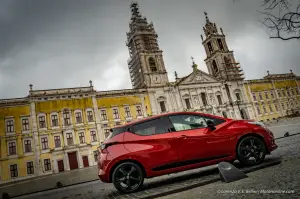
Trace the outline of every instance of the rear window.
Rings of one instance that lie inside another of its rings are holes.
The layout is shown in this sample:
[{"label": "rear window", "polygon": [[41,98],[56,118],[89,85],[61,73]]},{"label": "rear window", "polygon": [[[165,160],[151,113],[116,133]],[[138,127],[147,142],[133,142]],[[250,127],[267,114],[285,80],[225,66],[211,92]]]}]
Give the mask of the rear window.
[{"label": "rear window", "polygon": [[143,136],[148,136],[158,134],[166,133],[166,131],[163,124],[161,119],[159,118],[157,119],[155,119],[147,121],[140,123],[137,124],[133,126],[134,132],[135,134]]},{"label": "rear window", "polygon": [[118,127],[110,129],[110,133],[109,136],[104,140],[107,140],[115,136],[124,132],[125,132],[125,131],[127,127]]}]

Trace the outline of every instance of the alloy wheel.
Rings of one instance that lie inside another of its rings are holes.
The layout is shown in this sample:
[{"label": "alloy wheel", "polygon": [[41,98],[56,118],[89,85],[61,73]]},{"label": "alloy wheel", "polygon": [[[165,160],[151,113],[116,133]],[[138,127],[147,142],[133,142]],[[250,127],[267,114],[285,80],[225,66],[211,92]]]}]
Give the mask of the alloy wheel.
[{"label": "alloy wheel", "polygon": [[240,162],[244,165],[253,165],[261,163],[264,159],[266,154],[266,148],[264,142],[260,139],[256,137],[248,136],[250,137],[246,137],[240,141],[238,148],[238,157]]},{"label": "alloy wheel", "polygon": [[137,190],[142,186],[144,179],[143,173],[141,168],[137,164],[130,162],[125,162],[127,163],[123,163],[116,167],[113,174],[113,181],[114,185],[119,191],[127,193],[133,192]]}]

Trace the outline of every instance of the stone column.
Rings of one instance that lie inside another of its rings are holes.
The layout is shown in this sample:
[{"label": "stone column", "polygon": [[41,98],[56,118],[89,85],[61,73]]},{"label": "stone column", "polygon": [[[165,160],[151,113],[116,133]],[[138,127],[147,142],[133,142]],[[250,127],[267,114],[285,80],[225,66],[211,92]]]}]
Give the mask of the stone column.
[{"label": "stone column", "polygon": [[149,92],[149,97],[152,110],[152,114],[155,115],[158,113],[157,104],[154,92],[149,91],[151,92]]},{"label": "stone column", "polygon": [[57,162],[57,160],[55,156],[53,154],[52,158],[53,170],[54,173],[59,173]]},{"label": "stone column", "polygon": [[146,117],[147,117],[147,112],[145,106],[145,104],[144,95],[139,95],[139,96],[141,100],[142,106],[143,116]]},{"label": "stone column", "polygon": [[18,135],[17,138],[17,144],[18,148],[17,146],[17,152],[18,156],[22,156],[23,154],[23,148],[22,139],[22,135]]},{"label": "stone column", "polygon": [[185,108],[183,107],[185,107],[183,97],[180,91],[180,88],[178,88],[179,95],[179,99],[181,106],[181,110],[182,112]]},{"label": "stone column", "polygon": [[102,131],[100,121],[101,123],[100,116],[100,112],[98,108],[97,100],[95,95],[93,95],[92,98],[93,106],[95,117],[96,123],[96,127],[98,134],[98,138],[100,139],[100,143],[104,141],[105,140],[104,133]]},{"label": "stone column", "polygon": [[223,97],[223,101],[224,99],[223,103],[228,103],[229,101],[229,99],[227,95],[225,85],[224,88],[222,84],[220,91],[221,90],[222,95]]},{"label": "stone column", "polygon": [[1,149],[1,155],[0,153],[1,157],[2,158],[6,158],[8,153],[7,154],[7,150],[8,146],[7,148],[7,143],[4,137],[3,139],[2,137],[1,142],[1,147],[0,145]]},{"label": "stone column", "polygon": [[194,106],[195,106],[193,101],[192,98],[191,92],[190,89],[188,89],[189,95],[190,104],[192,109],[194,110]]},{"label": "stone column", "polygon": [[83,164],[83,160],[79,150],[77,150],[77,158],[79,166],[79,168],[83,168],[84,166]]},{"label": "stone column", "polygon": [[66,151],[64,154],[64,161],[63,159],[64,163],[65,170],[70,170],[69,159],[68,158],[68,154]]},{"label": "stone column", "polygon": [[42,171],[41,173],[40,160],[41,162],[40,155],[40,145],[38,132],[37,127],[37,123],[35,107],[35,103],[31,101],[30,106],[31,124],[32,128],[33,144],[33,149],[35,157],[35,175],[37,176],[41,175]]},{"label": "stone column", "polygon": [[172,92],[170,88],[169,89],[167,92],[167,95],[170,100],[170,105],[171,107],[170,112],[172,112],[176,110],[175,107],[174,103],[174,99],[172,97],[171,92]]},{"label": "stone column", "polygon": [[199,106],[200,108],[203,107],[203,103],[202,101],[201,94],[200,96],[201,90],[199,94],[199,92],[198,88],[199,89],[198,87],[196,90],[197,96],[198,94]]},{"label": "stone column", "polygon": [[174,100],[176,107],[175,111],[181,111],[179,103],[180,103],[179,100],[178,95],[179,97],[178,92],[179,91],[176,92],[177,89],[175,87],[174,90],[172,90],[170,94]]},{"label": "stone column", "polygon": [[279,105],[279,108],[281,116],[284,116],[283,108],[281,104],[280,99],[278,95],[278,93],[275,86],[273,79],[272,81],[272,87],[273,89],[277,100],[276,100],[278,104],[276,105]]},{"label": "stone column", "polygon": [[93,151],[90,149],[89,148],[88,155],[89,166],[95,165],[94,156],[93,155]]},{"label": "stone column", "polygon": [[168,112],[172,112],[172,103],[169,95],[169,91],[164,91],[167,102],[167,110]]},{"label": "stone column", "polygon": [[63,135],[64,146],[68,146],[66,134],[66,131],[63,131],[62,137]]},{"label": "stone column", "polygon": [[250,87],[250,85],[246,84],[244,85],[247,85],[249,94],[250,96],[251,105],[252,105],[254,112],[255,119],[258,120],[259,118],[256,107],[252,94]]}]

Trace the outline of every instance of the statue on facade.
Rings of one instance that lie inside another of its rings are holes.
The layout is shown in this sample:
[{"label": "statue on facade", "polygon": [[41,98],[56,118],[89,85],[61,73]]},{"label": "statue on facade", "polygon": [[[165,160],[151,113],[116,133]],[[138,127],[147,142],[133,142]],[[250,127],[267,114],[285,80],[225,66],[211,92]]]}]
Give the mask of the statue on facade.
[{"label": "statue on facade", "polygon": [[199,104],[199,100],[197,96],[193,96],[193,100],[195,105],[198,106]]}]

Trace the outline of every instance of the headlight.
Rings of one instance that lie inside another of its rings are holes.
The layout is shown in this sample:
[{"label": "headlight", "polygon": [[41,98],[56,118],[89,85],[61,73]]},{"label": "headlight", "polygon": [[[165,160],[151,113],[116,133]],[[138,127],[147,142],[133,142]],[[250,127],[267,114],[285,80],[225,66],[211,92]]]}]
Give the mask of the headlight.
[{"label": "headlight", "polygon": [[264,128],[266,128],[265,124],[264,123],[255,121],[256,122],[248,122],[248,123],[260,126]]},{"label": "headlight", "polygon": [[265,124],[261,122],[255,122],[257,121],[253,122],[249,122],[247,123],[253,124],[259,126],[263,128],[268,132],[270,133],[270,135],[274,137],[274,133],[273,135],[272,131],[269,130]]}]

